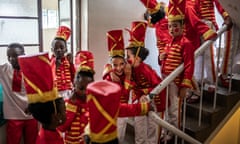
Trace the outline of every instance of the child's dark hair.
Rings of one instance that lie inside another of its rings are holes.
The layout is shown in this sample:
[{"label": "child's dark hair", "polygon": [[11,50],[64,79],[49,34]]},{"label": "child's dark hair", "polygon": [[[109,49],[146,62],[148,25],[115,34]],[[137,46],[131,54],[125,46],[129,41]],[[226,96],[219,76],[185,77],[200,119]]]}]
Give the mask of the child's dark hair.
[{"label": "child's dark hair", "polygon": [[63,98],[59,98],[54,101],[51,101],[43,103],[37,103],[29,104],[28,107],[29,112],[33,115],[33,117],[41,123],[44,124],[51,124],[52,113],[53,114],[55,113],[55,109],[54,102],[55,102],[57,114],[58,113],[60,112],[60,104],[62,100],[63,102]]},{"label": "child's dark hair", "polygon": [[174,21],[177,22],[181,24],[182,25],[184,25],[185,22],[184,19],[182,19]]},{"label": "child's dark hair", "polygon": [[76,80],[80,78],[81,77],[89,77],[93,79],[94,81],[94,72],[90,71],[78,71],[76,74],[75,78]]},{"label": "child's dark hair", "polygon": [[149,50],[147,48],[143,47],[130,47],[126,49],[130,50],[132,53],[132,54],[136,56],[136,55],[138,51],[138,49],[140,49],[138,55],[142,60],[143,62],[149,54]]},{"label": "child's dark hair", "polygon": [[155,13],[151,14],[151,22],[152,24],[156,24],[157,22],[165,17],[165,12],[163,7],[161,7],[160,10]]},{"label": "child's dark hair", "polygon": [[18,43],[12,43],[8,45],[8,49],[20,48],[24,53],[24,46],[22,44]]},{"label": "child's dark hair", "polygon": [[55,41],[60,40],[64,42],[65,46],[67,46],[67,44],[66,40],[62,39],[64,38],[57,37],[55,38],[54,39],[51,44],[52,48],[54,48]]}]

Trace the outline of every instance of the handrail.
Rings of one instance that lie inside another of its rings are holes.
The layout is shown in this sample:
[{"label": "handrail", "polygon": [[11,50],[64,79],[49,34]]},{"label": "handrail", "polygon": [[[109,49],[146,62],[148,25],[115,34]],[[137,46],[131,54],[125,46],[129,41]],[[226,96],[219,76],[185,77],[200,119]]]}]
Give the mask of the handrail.
[{"label": "handrail", "polygon": [[150,115],[148,116],[152,116],[151,117],[156,123],[169,130],[180,137],[189,142],[192,144],[200,144],[202,143],[196,140],[190,136],[186,134],[177,128],[167,122],[160,118],[159,117],[155,112],[150,111],[148,114]]},{"label": "handrail", "polygon": [[[152,98],[151,96],[154,96],[155,94],[159,94],[163,89],[167,87],[167,85],[175,79],[184,69],[184,65],[183,63],[179,66],[171,73],[164,79],[163,80],[160,84],[155,87],[150,93],[150,98]],[[194,58],[198,57],[200,55],[215,41],[212,40],[208,40],[206,41],[196,50],[194,54]],[[227,25],[225,25],[218,31],[217,32],[217,36],[218,38],[221,34],[227,30]]]}]

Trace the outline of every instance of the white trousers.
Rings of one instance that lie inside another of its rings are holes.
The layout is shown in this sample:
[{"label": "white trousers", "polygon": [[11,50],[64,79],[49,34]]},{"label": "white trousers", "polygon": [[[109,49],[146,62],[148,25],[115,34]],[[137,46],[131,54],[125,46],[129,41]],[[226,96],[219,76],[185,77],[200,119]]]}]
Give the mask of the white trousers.
[{"label": "white trousers", "polygon": [[[204,53],[197,57],[195,60],[194,76],[196,80],[196,81],[201,82],[202,77],[203,78],[205,82],[209,83],[210,84],[214,84],[214,83],[216,79],[216,72],[215,61],[214,46],[212,45],[206,49]],[[215,30],[215,28],[211,21],[205,20],[201,20],[212,29]],[[201,41],[203,41],[202,39]]]},{"label": "white trousers", "polygon": [[126,134],[127,120],[129,118],[125,117],[120,117],[118,118],[117,119],[117,126],[118,136],[119,144],[124,144],[125,134]]},{"label": "white trousers", "polygon": [[[224,34],[225,36],[224,48],[222,54],[223,52],[223,57],[221,63],[221,74],[226,75],[231,73],[231,70],[233,74],[234,73],[240,73],[240,42],[239,44],[240,38],[240,29],[234,24],[231,30],[227,32]],[[232,70],[231,69],[232,67]]]},{"label": "white trousers", "polygon": [[[166,121],[177,128],[178,128],[179,118],[179,100],[178,96],[179,90],[178,86],[173,82],[171,82],[168,86],[168,97],[170,104],[170,105],[167,109],[164,116],[165,121]],[[172,137],[173,135],[173,133],[168,131],[165,129],[163,129],[163,131],[162,135],[164,136],[168,136]]]},{"label": "white trousers", "polygon": [[135,144],[156,144],[158,143],[159,133],[159,127],[150,117],[146,116],[137,116],[134,118],[134,122],[135,138]]}]

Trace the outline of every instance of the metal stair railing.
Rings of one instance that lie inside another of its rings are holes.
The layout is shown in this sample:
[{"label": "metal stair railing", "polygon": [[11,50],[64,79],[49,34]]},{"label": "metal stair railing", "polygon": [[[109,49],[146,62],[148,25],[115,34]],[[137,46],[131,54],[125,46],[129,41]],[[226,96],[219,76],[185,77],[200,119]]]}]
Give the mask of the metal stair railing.
[{"label": "metal stair railing", "polygon": [[[202,143],[198,141],[182,131],[175,127],[170,124],[162,119],[154,112],[149,112],[149,116],[158,124],[167,129],[188,142],[195,144],[200,144]],[[153,98],[155,94],[159,94],[162,90],[168,86],[170,82],[172,82],[184,69],[184,65],[183,63],[178,67],[170,74],[157,86],[150,92],[149,97],[151,99]],[[214,41],[215,40],[207,40],[195,51],[194,55],[194,59],[203,53]],[[227,29],[227,25],[223,25],[223,27],[218,31],[217,32],[217,38],[223,34]]]}]

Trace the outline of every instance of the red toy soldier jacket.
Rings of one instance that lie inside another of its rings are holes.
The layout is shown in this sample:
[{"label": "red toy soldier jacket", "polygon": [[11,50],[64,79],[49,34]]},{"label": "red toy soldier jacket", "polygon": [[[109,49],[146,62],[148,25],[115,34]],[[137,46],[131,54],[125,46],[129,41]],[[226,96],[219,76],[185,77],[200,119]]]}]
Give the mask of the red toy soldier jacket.
[{"label": "red toy soldier jacket", "polygon": [[[120,102],[123,103],[128,103],[129,97],[130,86],[132,85],[130,81],[128,81],[125,79],[125,75],[123,73],[123,75],[118,78],[120,78],[120,82],[115,82],[116,83],[121,87],[122,91],[122,96],[120,98]],[[107,70],[109,71],[103,75],[103,79],[106,80],[111,81],[113,82],[113,80],[111,78],[110,74],[111,70]],[[111,66],[109,63],[110,67],[111,67]]]},{"label": "red toy soldier jacket", "polygon": [[166,75],[168,75],[173,71],[182,63],[184,63],[184,69],[183,73],[174,80],[175,82],[178,86],[187,87],[191,88],[192,87],[191,82],[193,74],[194,68],[194,64],[193,47],[190,41],[183,36],[180,36],[173,38],[169,44],[165,47],[165,51],[167,54],[166,58],[163,60],[161,62],[162,73]]},{"label": "red toy soldier jacket", "polygon": [[229,16],[228,14],[222,7],[218,1],[219,0],[196,0],[196,6],[197,12],[200,16],[200,19],[203,19],[208,20],[212,22],[216,29],[217,30],[218,30],[218,26],[216,22],[215,14],[214,9],[214,3],[218,11],[221,15],[223,19],[224,19]]},{"label": "red toy soldier jacket", "polygon": [[[133,102],[134,100],[134,99],[139,99],[142,95],[146,95],[148,94],[162,81],[155,71],[148,65],[144,63],[141,63],[139,66],[133,69],[133,78],[135,83],[133,87],[135,96],[135,98],[133,96]],[[166,98],[166,93],[164,89],[160,94],[158,94],[154,97],[154,101],[156,105],[158,113],[159,112],[161,112],[165,110]]]},{"label": "red toy soldier jacket", "polygon": [[71,90],[72,88],[72,83],[74,78],[75,72],[75,68],[73,64],[70,64],[66,56],[61,59],[61,64],[57,69],[56,66],[56,58],[53,56],[51,59],[51,65],[53,73],[54,79],[54,81],[59,91],[67,90]]},{"label": "red toy soldier jacket", "polygon": [[84,129],[88,123],[89,119],[89,113],[87,105],[87,103],[79,100],[74,101],[76,102],[69,101],[71,100],[66,100],[66,122],[62,125],[58,127],[58,130],[62,131],[60,132],[65,132],[65,143],[68,144],[78,143],[79,144],[84,144],[84,140],[81,137],[84,131]]}]

